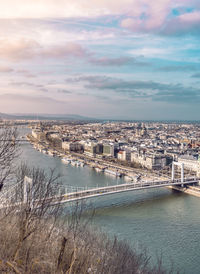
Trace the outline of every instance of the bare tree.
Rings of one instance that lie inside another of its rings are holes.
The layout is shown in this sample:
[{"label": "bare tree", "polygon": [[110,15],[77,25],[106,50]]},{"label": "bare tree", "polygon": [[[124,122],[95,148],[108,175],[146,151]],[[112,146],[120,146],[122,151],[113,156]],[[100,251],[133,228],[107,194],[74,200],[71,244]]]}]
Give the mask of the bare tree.
[{"label": "bare tree", "polygon": [[14,215],[17,209],[17,227],[19,227],[19,234],[18,241],[16,245],[16,249],[13,256],[15,262],[18,258],[19,252],[21,247],[23,246],[23,242],[27,240],[32,234],[40,230],[43,225],[47,222],[50,222],[46,220],[51,220],[51,226],[49,226],[49,234],[50,234],[58,218],[61,214],[61,206],[60,201],[62,200],[62,196],[57,196],[59,185],[58,180],[60,176],[55,174],[55,170],[50,170],[48,175],[42,170],[35,168],[30,169],[26,165],[22,165],[18,170],[17,179],[16,195],[14,197],[13,203]]},{"label": "bare tree", "polygon": [[1,128],[0,129],[0,191],[13,172],[13,166],[14,160],[17,154],[17,147],[18,147],[16,143],[17,133],[17,129],[12,127],[5,126]]},{"label": "bare tree", "polygon": [[[161,274],[169,273],[162,269],[161,260],[156,267],[152,268],[149,263],[149,258],[145,252],[139,254],[133,250],[125,243],[108,237],[92,227],[89,226],[89,222],[92,217],[88,209],[87,205],[78,203],[68,208],[62,215],[61,204],[62,200],[54,199],[55,191],[54,184],[58,187],[57,183],[58,177],[52,169],[48,177],[46,173],[38,169],[30,169],[23,165],[19,171],[17,177],[19,183],[16,189],[15,204],[13,204],[13,210],[0,223],[0,240],[1,244],[0,255],[0,273],[32,273],[85,274],[89,273],[100,274],[98,273],[107,274]],[[33,179],[28,182],[29,187],[24,187],[23,181],[27,175]]]}]

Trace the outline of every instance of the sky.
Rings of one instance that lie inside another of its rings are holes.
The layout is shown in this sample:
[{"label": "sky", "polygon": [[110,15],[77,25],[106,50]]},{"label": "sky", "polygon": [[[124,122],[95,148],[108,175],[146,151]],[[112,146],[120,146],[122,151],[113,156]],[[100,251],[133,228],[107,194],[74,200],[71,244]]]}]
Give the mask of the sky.
[{"label": "sky", "polygon": [[22,113],[77,114],[89,117],[114,119],[153,120],[199,120],[200,94],[200,0],[194,0],[74,0],[0,0],[0,113]]}]

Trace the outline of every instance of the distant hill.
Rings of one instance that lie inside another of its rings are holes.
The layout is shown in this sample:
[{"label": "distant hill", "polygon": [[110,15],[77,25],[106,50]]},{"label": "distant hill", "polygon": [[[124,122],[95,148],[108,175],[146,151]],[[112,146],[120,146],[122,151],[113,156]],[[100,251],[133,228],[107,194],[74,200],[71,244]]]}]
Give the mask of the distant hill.
[{"label": "distant hill", "polygon": [[200,124],[200,120],[195,121],[177,120],[145,120],[125,119],[121,119],[105,118],[103,119],[99,118],[87,117],[79,115],[73,114],[41,114],[25,113],[27,114],[18,113],[8,114],[4,113],[0,113],[0,121],[1,119],[14,120],[58,120],[62,121],[66,120],[71,121],[81,121],[102,122],[144,122],[148,123],[149,122],[170,123],[176,123],[181,124],[185,123],[190,124]]},{"label": "distant hill", "polygon": [[10,114],[0,113],[0,119],[19,120],[57,120],[75,120],[90,121],[94,121],[101,120],[95,118],[87,117],[79,115],[71,114],[33,114],[24,114],[18,113]]}]

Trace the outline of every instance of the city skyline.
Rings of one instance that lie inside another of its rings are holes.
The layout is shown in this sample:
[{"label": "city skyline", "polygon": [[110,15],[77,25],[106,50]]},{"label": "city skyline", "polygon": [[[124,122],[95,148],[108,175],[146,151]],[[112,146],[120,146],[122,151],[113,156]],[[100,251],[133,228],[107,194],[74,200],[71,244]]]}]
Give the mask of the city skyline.
[{"label": "city skyline", "polygon": [[0,75],[1,79],[0,96],[0,112],[9,113],[41,113],[64,114],[77,114],[90,117],[101,118],[143,120],[198,120],[198,109],[200,101],[200,58],[199,53],[200,31],[199,27],[200,19],[200,4],[195,0],[164,0],[149,4],[149,1],[128,0],[110,1],[97,0],[92,3],[88,1],[54,0],[36,2],[34,1],[19,1],[9,0],[4,3],[0,3],[0,34]]}]

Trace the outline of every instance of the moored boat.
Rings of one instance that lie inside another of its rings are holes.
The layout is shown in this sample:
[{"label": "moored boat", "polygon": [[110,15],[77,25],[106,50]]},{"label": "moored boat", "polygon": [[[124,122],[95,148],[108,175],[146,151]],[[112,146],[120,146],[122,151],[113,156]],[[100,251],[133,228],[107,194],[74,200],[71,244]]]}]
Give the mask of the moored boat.
[{"label": "moored boat", "polygon": [[72,166],[76,166],[76,161],[72,160],[71,163]]},{"label": "moored boat", "polygon": [[100,167],[95,167],[95,171],[98,172],[103,172],[103,169],[99,168]]},{"label": "moored boat", "polygon": [[106,169],[103,171],[107,174],[109,174],[117,177],[121,177],[121,173],[120,172],[108,169]]},{"label": "moored boat", "polygon": [[62,162],[66,164],[68,164],[72,161],[68,158],[64,157],[63,159],[62,157]]}]

